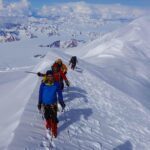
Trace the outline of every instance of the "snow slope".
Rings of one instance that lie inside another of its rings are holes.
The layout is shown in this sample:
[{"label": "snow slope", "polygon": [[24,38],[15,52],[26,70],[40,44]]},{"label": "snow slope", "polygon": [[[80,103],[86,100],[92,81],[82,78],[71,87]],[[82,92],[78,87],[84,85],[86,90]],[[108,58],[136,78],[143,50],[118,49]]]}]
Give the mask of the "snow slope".
[{"label": "snow slope", "polygon": [[[95,75],[95,72],[93,71],[94,65],[88,65],[88,69],[86,62],[80,60],[80,68],[79,65],[76,71],[69,70],[68,77],[71,82],[71,86],[69,89],[69,91],[65,88],[64,97],[67,107],[65,113],[59,112],[59,133],[58,138],[53,140],[51,144],[50,143],[49,135],[47,133],[44,127],[44,124],[41,116],[38,112],[36,107],[38,94],[38,90],[39,84],[37,84],[35,90],[32,94],[24,111],[19,125],[15,131],[14,136],[10,144],[7,149],[14,150],[29,149],[27,150],[37,149],[42,150],[51,148],[61,150],[67,150],[71,149],[75,150],[79,149],[90,150],[92,149],[97,150],[105,149],[110,150],[119,148],[129,150],[135,149],[136,150],[148,150],[150,142],[149,143],[150,129],[150,119],[149,115],[150,111],[144,107],[137,101],[128,95],[113,87],[99,77]],[[42,70],[49,66],[47,62],[61,56],[61,58],[66,62],[71,57],[58,51],[50,52],[46,59],[43,61]],[[33,76],[29,74],[30,78],[30,82],[33,82],[31,78]],[[34,76],[33,80],[37,80]],[[101,71],[100,69],[96,71]]]},{"label": "snow slope", "polygon": [[[17,63],[13,62],[13,59],[9,62],[13,67],[18,66],[14,69],[1,69],[0,92],[2,105],[0,105],[0,149],[15,150],[46,150],[50,149],[61,150],[119,150],[148,150],[150,146],[150,114],[149,91],[149,61],[150,63],[149,54],[150,30],[147,27],[150,21],[149,17],[145,17],[134,21],[124,28],[106,35],[100,39],[94,41],[82,49],[72,49],[75,51],[69,51],[70,55],[56,49],[51,49],[44,59],[36,61],[31,61],[30,57],[34,54],[29,55],[29,50],[25,55],[29,64],[27,67],[25,57],[22,57],[23,63],[19,65],[19,53],[18,56]],[[62,58],[67,65],[70,57],[75,54],[81,58],[75,71],[69,70],[67,75],[72,84],[69,89],[65,88],[64,95],[64,99],[67,105],[65,112],[59,112],[59,133],[58,138],[50,142],[50,138],[44,126],[41,114],[39,114],[36,107],[37,103],[40,80],[36,75],[30,74],[24,74],[24,71],[28,69],[35,72],[39,71],[44,72],[49,68],[56,58]],[[33,40],[33,46],[30,42],[32,41],[26,41],[26,45],[35,53],[37,46],[42,38]],[[23,50],[22,45],[25,41],[19,44],[15,43],[11,46],[18,47]],[[3,50],[8,47],[4,44]],[[47,50],[45,47],[43,50]]]},{"label": "snow slope", "polygon": [[106,35],[101,38],[94,41],[88,44],[80,49],[76,49],[73,51],[69,50],[68,52],[78,56],[90,63],[95,64],[101,71],[97,74],[104,80],[108,83],[136,99],[146,107],[149,109],[150,107],[150,100],[149,102],[150,96],[149,90],[150,84],[150,73],[149,69],[150,61],[150,48],[149,44],[150,40],[150,31],[147,27],[149,26],[150,22],[150,17],[142,17],[132,22],[125,27],[122,28]]}]

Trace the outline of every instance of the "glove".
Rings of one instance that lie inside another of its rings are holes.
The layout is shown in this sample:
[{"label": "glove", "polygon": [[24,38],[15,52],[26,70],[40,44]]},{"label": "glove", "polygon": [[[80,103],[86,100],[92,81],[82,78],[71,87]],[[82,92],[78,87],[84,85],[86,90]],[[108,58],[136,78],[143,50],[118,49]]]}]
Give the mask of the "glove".
[{"label": "glove", "polygon": [[70,84],[68,80],[65,80],[66,85],[67,85],[69,88]]},{"label": "glove", "polygon": [[41,104],[39,104],[37,105],[39,112],[41,109]]},{"label": "glove", "polygon": [[64,109],[66,105],[65,105],[64,101],[61,101],[59,102],[63,110],[64,110]]},{"label": "glove", "polygon": [[59,123],[59,121],[57,117],[55,117],[54,120],[56,123]]},{"label": "glove", "polygon": [[67,72],[67,71],[65,71],[64,73],[66,76]]},{"label": "glove", "polygon": [[39,72],[36,74],[40,77],[44,75],[43,74]]}]

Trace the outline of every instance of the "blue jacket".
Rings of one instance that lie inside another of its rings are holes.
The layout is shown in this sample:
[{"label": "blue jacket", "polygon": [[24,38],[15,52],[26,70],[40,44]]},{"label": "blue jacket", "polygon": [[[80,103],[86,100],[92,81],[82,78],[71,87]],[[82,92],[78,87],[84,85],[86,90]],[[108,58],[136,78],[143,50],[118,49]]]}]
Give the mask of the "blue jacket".
[{"label": "blue jacket", "polygon": [[61,101],[59,102],[63,101],[63,98],[61,90],[59,89],[59,85],[55,83],[54,83],[50,85],[45,83],[41,83],[39,93],[39,104],[42,104],[49,105],[57,103],[57,100]]}]

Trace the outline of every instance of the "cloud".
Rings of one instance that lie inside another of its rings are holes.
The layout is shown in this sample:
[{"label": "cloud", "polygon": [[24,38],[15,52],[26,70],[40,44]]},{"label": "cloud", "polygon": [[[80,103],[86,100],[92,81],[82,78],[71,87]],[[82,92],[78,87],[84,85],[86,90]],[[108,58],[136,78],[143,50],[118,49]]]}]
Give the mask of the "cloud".
[{"label": "cloud", "polygon": [[0,10],[4,9],[3,8],[3,0],[0,0]]},{"label": "cloud", "polygon": [[78,2],[74,3],[61,4],[61,5],[58,4],[51,6],[44,5],[41,9],[42,10],[39,10],[38,14],[42,16],[57,15],[62,14],[75,13],[80,14],[78,13],[83,14],[88,14],[92,13],[92,10],[91,9],[86,3],[82,2]]},{"label": "cloud", "polygon": [[7,6],[11,8],[12,9],[16,9],[14,10],[19,9],[28,9],[29,5],[29,2],[26,0],[21,0],[21,1],[17,3],[18,2],[14,3],[16,2],[12,3],[9,3],[11,4]]},{"label": "cloud", "polygon": [[138,17],[144,14],[147,11],[137,8],[130,7],[117,4],[115,5],[103,5],[89,4],[85,2],[75,2],[63,4],[58,4],[47,6],[49,5],[44,5],[41,9],[37,10],[31,9],[31,5],[29,2],[29,0],[21,0],[17,2],[12,2],[7,4],[2,0],[0,0],[0,16],[27,16],[32,14],[30,13],[34,13],[35,15],[39,14],[38,15],[46,17],[51,16],[59,16],[63,15],[67,16],[71,15],[76,16],[85,15],[90,17],[92,15],[97,16],[101,16],[101,18],[124,17]]},{"label": "cloud", "polygon": [[39,10],[38,15],[44,16],[59,15],[72,15],[70,14],[79,15],[83,15],[81,14],[90,15],[97,15],[102,17],[103,18],[120,17],[137,17],[141,16],[146,13],[146,11],[142,9],[138,8],[131,7],[125,6],[119,4],[109,5],[93,4],[89,4],[84,2],[75,2],[77,3],[72,3],[60,4],[48,6],[46,5],[41,8],[41,10]]},{"label": "cloud", "polygon": [[70,7],[71,7],[74,13],[87,14],[92,14],[93,11],[91,6],[87,4],[84,2],[76,2],[78,3],[74,3],[74,5],[72,5],[73,3],[71,5],[71,3],[67,6]]},{"label": "cloud", "polygon": [[0,0],[0,16],[22,16],[27,15],[31,13],[30,8],[30,2],[29,4],[28,0],[22,0],[18,2],[13,2],[8,4],[4,4],[3,1],[4,0]]}]

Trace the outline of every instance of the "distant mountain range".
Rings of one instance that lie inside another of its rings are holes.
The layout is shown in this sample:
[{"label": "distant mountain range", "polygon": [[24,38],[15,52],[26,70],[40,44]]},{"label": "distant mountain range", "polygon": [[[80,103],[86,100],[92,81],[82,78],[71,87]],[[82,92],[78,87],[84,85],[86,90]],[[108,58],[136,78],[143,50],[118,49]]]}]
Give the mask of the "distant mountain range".
[{"label": "distant mountain range", "polygon": [[[26,38],[36,38],[40,36],[44,35],[48,37],[55,36],[60,36],[66,34],[68,34],[68,40],[75,39],[83,40],[86,41],[95,39],[100,36],[100,35],[105,34],[106,28],[112,24],[112,29],[110,30],[113,30],[122,24],[125,24],[131,21],[132,19],[113,19],[99,19],[87,18],[87,16],[82,16],[81,18],[70,16],[70,18],[63,16],[64,17],[59,16],[55,17],[42,18],[28,17],[28,19],[26,23],[22,22],[23,23],[18,22],[14,23],[10,22],[7,20],[7,22],[1,23],[0,38],[0,43],[6,42],[10,42],[20,40]],[[78,38],[80,35],[81,39]]]},{"label": "distant mountain range", "polygon": [[47,6],[43,6],[41,10],[36,11],[32,11],[32,13],[27,15],[17,16],[16,12],[11,16],[6,14],[0,17],[0,43],[6,42],[10,42],[20,40],[25,38],[28,39],[33,38],[37,38],[43,36],[47,36],[48,38],[54,36],[58,36],[60,37],[65,34],[67,41],[73,39],[79,40],[90,41],[102,36],[106,33],[114,30],[123,25],[128,23],[145,13],[146,11],[140,9],[132,8],[127,7],[119,5],[90,5],[83,2],[77,3],[69,3],[62,5]]}]

